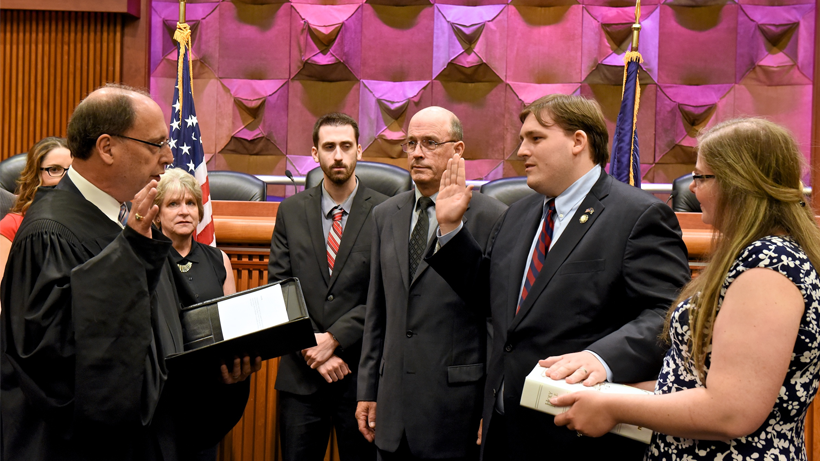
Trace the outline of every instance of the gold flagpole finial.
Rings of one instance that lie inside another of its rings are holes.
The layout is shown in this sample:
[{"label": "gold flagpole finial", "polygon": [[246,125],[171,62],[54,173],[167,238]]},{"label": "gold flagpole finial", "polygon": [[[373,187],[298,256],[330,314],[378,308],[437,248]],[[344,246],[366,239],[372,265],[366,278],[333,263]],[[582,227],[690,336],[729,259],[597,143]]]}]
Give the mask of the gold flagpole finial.
[{"label": "gold flagpole finial", "polygon": [[183,25],[186,21],[186,0],[180,0],[179,3],[179,23]]},{"label": "gold flagpole finial", "polygon": [[636,52],[638,51],[639,35],[641,27],[640,22],[640,0],[637,0],[635,12],[635,22],[632,26],[632,38],[631,51]]}]

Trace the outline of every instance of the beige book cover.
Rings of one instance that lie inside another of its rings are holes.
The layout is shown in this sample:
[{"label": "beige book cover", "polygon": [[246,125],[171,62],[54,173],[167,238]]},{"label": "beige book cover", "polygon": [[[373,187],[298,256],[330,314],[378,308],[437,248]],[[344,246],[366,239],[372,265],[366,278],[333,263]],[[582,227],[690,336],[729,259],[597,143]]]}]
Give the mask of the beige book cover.
[{"label": "beige book cover", "polygon": [[[557,415],[566,412],[570,407],[555,407],[549,401],[552,397],[559,396],[579,391],[594,391],[608,393],[631,394],[641,395],[652,394],[651,392],[629,386],[605,382],[589,387],[585,386],[581,383],[569,384],[562,380],[553,380],[545,375],[546,368],[536,365],[530,374],[526,377],[521,398],[520,405],[553,415]],[[648,444],[652,435],[652,431],[646,428],[624,424],[618,424],[610,432]]]}]

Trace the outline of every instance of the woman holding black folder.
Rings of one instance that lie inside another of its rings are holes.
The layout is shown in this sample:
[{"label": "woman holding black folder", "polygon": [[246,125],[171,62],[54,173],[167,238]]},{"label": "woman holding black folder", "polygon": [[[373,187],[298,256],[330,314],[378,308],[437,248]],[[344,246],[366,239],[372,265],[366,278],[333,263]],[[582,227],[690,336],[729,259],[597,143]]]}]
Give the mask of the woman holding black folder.
[{"label": "woman holding black folder", "polygon": [[[186,307],[236,292],[234,277],[230,261],[226,254],[219,249],[202,244],[194,240],[193,236],[203,212],[202,192],[194,176],[181,169],[175,168],[166,171],[157,186],[157,193],[154,203],[159,209],[155,223],[172,242],[173,247],[169,255],[174,279],[181,305]],[[217,452],[217,445],[185,459],[189,461],[215,461]]]},{"label": "woman holding black folder", "polygon": [[667,316],[666,340],[671,343],[653,395],[639,396],[579,392],[551,399],[553,406],[572,406],[568,412],[556,417],[555,422],[587,436],[602,436],[620,422],[654,429],[655,433],[645,459],[806,459],[804,428],[805,414],[817,391],[820,362],[820,280],[815,268],[820,267],[820,230],[802,192],[803,157],[791,135],[779,125],[760,119],[740,119],[721,123],[700,136],[698,155],[691,188],[701,203],[704,222],[716,228],[711,261],[702,274],[685,287]]}]

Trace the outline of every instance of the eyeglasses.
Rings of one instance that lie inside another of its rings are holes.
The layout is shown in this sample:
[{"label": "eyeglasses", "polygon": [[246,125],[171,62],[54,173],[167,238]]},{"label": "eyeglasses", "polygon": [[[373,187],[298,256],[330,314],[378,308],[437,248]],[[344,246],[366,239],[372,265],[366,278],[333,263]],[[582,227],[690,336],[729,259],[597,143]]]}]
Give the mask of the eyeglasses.
[{"label": "eyeglasses", "polygon": [[167,139],[159,143],[155,143],[131,137],[122,135],[110,135],[117,137],[126,139],[142,143],[148,145],[156,147],[160,149],[166,146],[170,145],[170,139]]},{"label": "eyeglasses", "polygon": [[417,146],[421,146],[422,151],[429,153],[434,151],[441,145],[449,143],[454,143],[459,142],[455,140],[451,140],[442,142],[437,142],[431,139],[427,139],[419,142],[415,141],[409,141],[405,143],[401,144],[402,150],[406,153],[410,153],[414,152]]},{"label": "eyeglasses", "polygon": [[50,177],[62,177],[70,167],[69,168],[65,168],[61,166],[49,166],[51,167],[40,168],[41,171],[46,171]]},{"label": "eyeglasses", "polygon": [[702,184],[703,181],[707,179],[713,179],[717,176],[711,175],[697,174],[694,172],[692,172],[692,176],[693,180],[694,181],[698,184]]}]

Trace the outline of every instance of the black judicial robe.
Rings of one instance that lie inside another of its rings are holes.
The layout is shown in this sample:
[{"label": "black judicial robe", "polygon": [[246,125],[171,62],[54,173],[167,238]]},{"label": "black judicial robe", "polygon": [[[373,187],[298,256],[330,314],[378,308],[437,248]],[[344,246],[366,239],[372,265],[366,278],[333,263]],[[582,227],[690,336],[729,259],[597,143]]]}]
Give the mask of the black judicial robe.
[{"label": "black judicial robe", "polygon": [[122,229],[82,196],[67,176],[54,188],[40,188],[13,243],[0,291],[0,427],[2,431],[1,460],[9,461],[110,459],[125,460],[181,460],[197,449],[215,444],[240,418],[248,398],[249,381],[229,386],[219,382],[218,366],[197,376],[175,375],[166,368],[165,356],[183,349],[178,300],[167,258],[172,243],[155,230],[153,239],[148,239],[129,228]]}]

